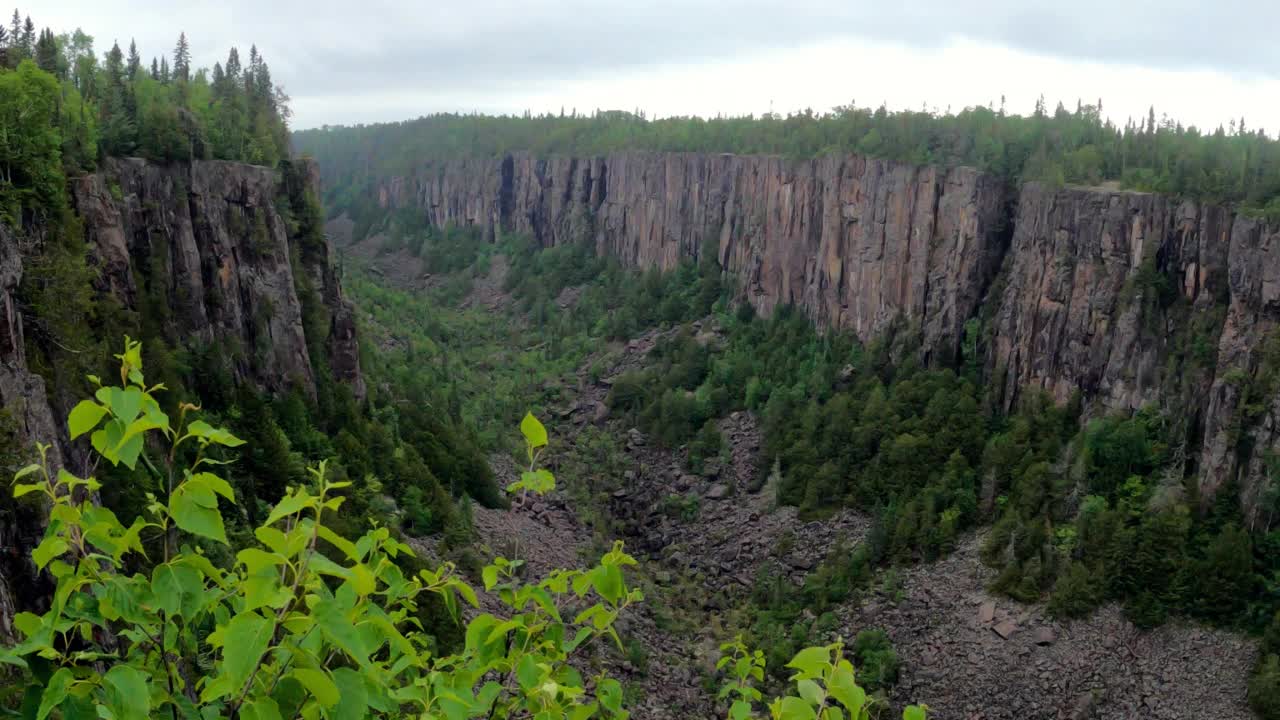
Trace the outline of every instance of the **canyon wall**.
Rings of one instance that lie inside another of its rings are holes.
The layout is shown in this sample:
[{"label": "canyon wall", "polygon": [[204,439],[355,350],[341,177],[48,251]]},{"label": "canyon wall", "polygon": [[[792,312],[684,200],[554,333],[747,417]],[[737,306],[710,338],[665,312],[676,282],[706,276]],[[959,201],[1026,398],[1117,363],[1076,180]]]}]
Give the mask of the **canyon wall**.
[{"label": "canyon wall", "polygon": [[[318,205],[312,218],[295,201],[318,195],[319,174],[314,164],[303,161],[285,171],[224,161],[161,165],[138,159],[107,159],[99,172],[72,180],[71,200],[82,225],[89,258],[97,271],[96,287],[101,299],[112,298],[123,313],[155,323],[174,347],[212,347],[238,382],[250,382],[269,392],[297,386],[314,395],[318,368],[350,386],[358,397],[364,393],[353,307],[343,295],[339,275],[319,228]],[[17,447],[30,448],[35,441],[51,443],[51,462],[78,465],[62,422],[76,398],[69,388],[47,388],[43,379],[27,369],[23,319],[15,296],[25,261],[13,234],[0,224],[0,402],[4,408],[0,431],[12,434]],[[36,571],[29,554],[43,534],[43,512],[36,506],[18,505],[0,512],[0,643],[12,637],[13,613],[50,594],[40,589],[47,578]]]},{"label": "canyon wall", "polygon": [[594,158],[536,158],[524,153],[493,160],[464,160],[428,165],[413,177],[390,179],[378,191],[380,203],[386,208],[420,207],[433,225],[470,224],[533,235],[544,247],[586,239],[631,267],[671,269],[684,258],[697,258],[705,251],[715,252],[722,267],[742,281],[744,297],[763,313],[785,304],[798,305],[821,324],[850,329],[865,340],[879,334],[898,317],[920,321],[926,348],[951,358],[958,350],[964,322],[973,315],[1004,254],[1004,191],[997,179],[969,168],[939,169],[853,156],[790,162],[779,158],[724,155],[625,153]]},{"label": "canyon wall", "polygon": [[[311,241],[298,229],[301,221],[290,208],[285,176],[275,169],[219,160],[164,166],[133,158],[107,160],[100,172],[73,181],[73,200],[99,271],[98,287],[133,311],[161,312],[165,335],[177,344],[215,346],[231,363],[235,377],[273,391],[297,384],[314,394],[316,361],[328,364],[335,377],[362,392],[352,306],[342,295],[339,279],[323,240]],[[318,194],[318,174],[308,162],[297,170],[302,193]],[[304,323],[304,305],[310,301],[324,322]],[[323,338],[307,338],[308,330],[323,333]],[[316,348],[327,354],[326,358],[311,358]]]},{"label": "canyon wall", "polygon": [[585,158],[539,157],[517,152],[500,158],[426,161],[410,176],[382,179],[374,189],[382,208],[415,208],[433,225],[477,225],[491,232],[525,232],[545,246],[585,240],[632,268],[668,268],[709,251],[738,283],[742,298],[766,313],[783,304],[797,305],[822,326],[844,328],[869,341],[899,319],[919,329],[926,361],[946,363],[959,358],[968,322],[980,335],[980,359],[1008,408],[1030,389],[1041,388],[1061,403],[1078,396],[1088,416],[1155,405],[1169,413],[1185,441],[1174,450],[1182,467],[1199,481],[1203,502],[1234,482],[1251,522],[1263,522],[1269,456],[1280,442],[1280,339],[1266,352],[1280,318],[1280,230],[1223,206],[1106,188],[1052,188],[1034,182],[1010,189],[995,177],[973,169],[920,166],[855,156],[831,156],[801,162],[763,156],[627,153]]}]

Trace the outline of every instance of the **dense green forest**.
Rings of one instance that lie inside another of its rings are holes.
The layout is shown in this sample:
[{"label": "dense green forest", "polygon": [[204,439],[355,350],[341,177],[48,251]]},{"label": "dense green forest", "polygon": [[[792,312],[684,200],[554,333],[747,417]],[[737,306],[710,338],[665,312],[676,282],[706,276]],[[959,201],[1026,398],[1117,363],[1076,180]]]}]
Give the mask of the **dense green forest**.
[{"label": "dense green forest", "polygon": [[404,122],[305,130],[293,134],[297,150],[323,158],[332,193],[327,199],[331,209],[354,209],[372,180],[410,173],[424,161],[463,156],[492,156],[513,151],[586,155],[631,150],[776,154],[803,159],[831,153],[858,153],[921,164],[968,165],[986,169],[1014,183],[1025,180],[1094,185],[1115,180],[1125,187],[1234,203],[1273,215],[1280,213],[1280,143],[1241,121],[1206,132],[1154,114],[1118,126],[1104,116],[1101,104],[1049,110],[1040,102],[1030,116],[980,106],[946,114],[843,106],[824,113],[806,111],[785,116],[647,119],[644,115],[615,111],[588,114],[503,116],[439,114]]}]

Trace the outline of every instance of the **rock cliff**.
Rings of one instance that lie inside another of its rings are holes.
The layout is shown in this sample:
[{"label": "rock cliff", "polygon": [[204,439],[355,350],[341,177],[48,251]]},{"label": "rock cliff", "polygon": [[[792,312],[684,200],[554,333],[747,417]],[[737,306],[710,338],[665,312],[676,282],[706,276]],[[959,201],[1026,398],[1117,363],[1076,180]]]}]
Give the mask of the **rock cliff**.
[{"label": "rock cliff", "polygon": [[[173,345],[214,347],[237,379],[273,391],[297,385],[314,395],[320,372],[349,385],[358,397],[364,394],[353,308],[342,292],[340,278],[319,229],[318,206],[308,204],[318,193],[319,174],[313,163],[302,161],[280,170],[221,161],[161,166],[140,159],[108,159],[99,172],[72,180],[71,199],[82,226],[90,260],[97,266],[97,291],[118,301],[124,310],[155,321]],[[68,453],[58,445],[66,439],[61,420],[69,403],[27,368],[22,316],[14,295],[23,271],[23,258],[14,236],[0,225],[0,405],[0,431],[24,447],[37,440],[52,443],[51,459],[57,467]],[[0,501],[0,642],[11,636],[13,611],[49,594],[30,590],[42,581],[28,557],[43,532],[40,508]]]},{"label": "rock cliff", "polygon": [[793,162],[776,157],[685,154],[621,153],[589,158],[539,157],[517,152],[500,158],[426,161],[413,174],[379,181],[376,200],[385,208],[416,208],[433,225],[478,225],[492,232],[525,232],[545,246],[585,240],[633,268],[666,268],[709,251],[738,282],[741,297],[765,313],[784,303],[799,306],[821,325],[844,328],[869,341],[900,320],[919,330],[926,361],[945,363],[957,358],[965,346],[966,324],[979,333],[980,360],[1008,408],[1030,388],[1041,388],[1061,403],[1079,394],[1086,416],[1156,404],[1174,417],[1186,441],[1175,449],[1188,475],[1198,478],[1203,502],[1234,483],[1253,522],[1263,522],[1269,456],[1280,444],[1280,230],[1224,206],[1104,188],[1052,188],[1036,183],[1008,189],[997,178],[970,168],[942,169],[848,155]]},{"label": "rock cliff", "polygon": [[544,247],[586,239],[631,267],[669,269],[710,249],[722,266],[742,281],[744,297],[763,313],[785,303],[800,306],[820,323],[850,329],[866,340],[877,335],[900,316],[921,321],[925,347],[951,358],[958,349],[964,322],[973,315],[1003,255],[1005,192],[997,179],[969,168],[939,169],[853,156],[790,162],[777,157],[683,154],[625,153],[587,159],[561,157],[542,159],[523,153],[492,160],[460,160],[428,165],[412,177],[390,179],[377,190],[383,207],[420,207],[434,225],[470,224],[533,235]]},{"label": "rock cliff", "polygon": [[[362,389],[351,307],[342,296],[339,280],[323,242],[310,242],[300,230],[283,174],[270,168],[218,161],[162,166],[139,159],[110,159],[99,172],[73,181],[73,200],[100,271],[99,288],[117,298],[127,309],[142,310],[146,302],[164,308],[161,321],[166,335],[186,343],[216,345],[232,363],[236,377],[275,391],[296,383],[314,393],[316,362],[328,363],[336,377]],[[304,185],[299,191],[314,193],[318,175],[306,162],[296,171]],[[306,309],[320,314],[327,323],[303,317]],[[311,358],[316,348],[328,353],[328,358]],[[308,338],[307,331],[325,333],[325,338]]]}]

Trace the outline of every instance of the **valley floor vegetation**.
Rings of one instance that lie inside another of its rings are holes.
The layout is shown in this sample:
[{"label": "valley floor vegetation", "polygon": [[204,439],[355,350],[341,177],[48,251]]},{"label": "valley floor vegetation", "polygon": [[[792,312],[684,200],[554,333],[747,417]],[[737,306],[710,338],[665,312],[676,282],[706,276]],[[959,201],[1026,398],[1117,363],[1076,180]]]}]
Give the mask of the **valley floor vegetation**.
[{"label": "valley floor vegetation", "polygon": [[[436,274],[429,292],[408,292],[356,267],[348,285],[371,320],[369,331],[390,349],[381,362],[398,383],[422,376],[446,390],[462,418],[476,425],[481,446],[502,451],[497,428],[516,419],[521,408],[500,398],[524,397],[541,412],[561,405],[578,371],[612,341],[625,341],[650,328],[669,328],[650,355],[647,367],[612,378],[611,417],[627,420],[670,448],[684,449],[692,465],[722,445],[714,421],[736,410],[758,415],[765,435],[758,490],[772,474],[777,501],[816,517],[850,505],[876,518],[868,541],[832,554],[798,588],[776,578],[760,577],[745,628],[748,640],[768,653],[772,667],[822,630],[826,610],[859,594],[883,567],[933,560],[950,551],[964,532],[985,527],[984,559],[999,571],[992,590],[1026,602],[1046,601],[1053,616],[1082,617],[1107,602],[1119,602],[1136,625],[1150,628],[1178,616],[1270,636],[1277,633],[1278,531],[1265,527],[1246,528],[1231,491],[1203,512],[1172,450],[1185,430],[1155,408],[1080,422],[1079,401],[1058,407],[1046,396],[1028,392],[1011,414],[1000,411],[999,383],[983,376],[981,317],[968,325],[963,355],[954,367],[928,368],[916,362],[917,333],[905,325],[866,347],[840,332],[817,333],[807,319],[785,307],[766,320],[735,301],[714,262],[687,263],[671,273],[631,273],[584,245],[538,249],[527,238],[507,237],[490,246],[470,230],[402,226],[381,235],[392,250],[416,251]],[[458,307],[475,282],[487,276],[498,252],[509,266],[505,279],[515,320],[488,309]],[[1264,717],[1279,717],[1280,675],[1269,640],[1250,695]],[[583,463],[582,504],[601,504],[613,485],[592,477],[591,465],[618,452],[589,439],[594,459]],[[717,342],[699,342],[690,322],[719,329]],[[574,303],[557,302],[566,288],[574,288]]]},{"label": "valley floor vegetation", "polygon": [[[93,498],[104,482],[50,466],[47,445],[39,445],[40,460],[15,473],[14,498],[36,498],[49,508],[45,536],[31,554],[36,565],[57,580],[46,612],[22,612],[13,621],[22,638],[15,647],[0,649],[0,665],[20,680],[19,715],[37,720],[93,716],[138,720],[151,717],[312,718],[414,717],[447,719],[531,717],[547,720],[627,717],[621,685],[604,670],[585,677],[571,657],[595,643],[612,640],[622,649],[613,622],[643,595],[626,584],[625,569],[636,562],[617,543],[586,571],[556,570],[540,581],[525,583],[517,572],[521,561],[497,558],[482,570],[484,588],[502,600],[502,614],[476,613],[467,619],[461,647],[442,649],[419,620],[433,595],[451,618],[460,620],[459,604],[478,607],[477,596],[448,563],[436,570],[415,568],[412,549],[386,527],[375,524],[354,541],[332,528],[353,483],[332,480],[323,461],[273,505],[249,538],[228,538],[223,509],[237,508],[237,492],[219,473],[230,451],[253,443],[200,419],[198,406],[182,401],[173,419],[155,397],[165,388],[145,381],[141,345],[126,338],[117,386],[91,378],[98,391],[72,409],[67,423],[71,441],[87,436],[97,458],[115,467],[153,466],[158,472],[144,514],[127,525]],[[867,718],[870,702],[840,644],[804,649],[789,660],[794,692],[763,703],[764,656],[737,642],[724,645],[725,697],[730,720],[744,720],[764,712],[776,720]],[[554,477],[537,462],[548,443],[547,429],[530,414],[521,423],[530,470],[507,490],[539,493],[554,488]],[[910,706],[903,720],[925,720],[925,708]]]}]

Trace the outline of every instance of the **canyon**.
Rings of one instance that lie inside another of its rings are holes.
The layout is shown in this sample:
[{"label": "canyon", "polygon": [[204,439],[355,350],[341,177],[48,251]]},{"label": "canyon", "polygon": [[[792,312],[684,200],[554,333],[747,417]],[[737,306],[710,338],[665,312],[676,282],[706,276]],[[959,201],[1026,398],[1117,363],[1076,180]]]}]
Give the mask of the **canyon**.
[{"label": "canyon", "polygon": [[822,327],[848,330],[866,342],[901,328],[917,333],[925,362],[976,362],[1000,388],[1006,409],[1035,388],[1063,403],[1079,398],[1086,417],[1154,405],[1176,419],[1184,441],[1175,451],[1204,504],[1228,486],[1238,495],[1250,526],[1268,525],[1268,458],[1280,440],[1280,406],[1270,379],[1274,362],[1267,350],[1280,314],[1280,228],[1227,206],[1106,187],[1055,187],[1033,182],[1011,187],[997,177],[971,168],[920,166],[853,155],[795,161],[773,156],[624,152],[592,157],[536,156],[527,153],[422,161],[411,174],[374,179],[371,191],[382,208],[420,211],[431,226],[480,225],[491,239],[505,233],[527,233],[544,247],[585,241],[629,267],[667,269],[709,253],[736,282],[740,297],[765,314],[782,305],[796,305]]}]

